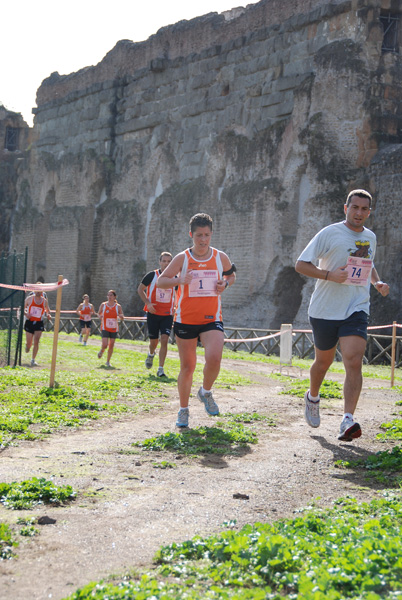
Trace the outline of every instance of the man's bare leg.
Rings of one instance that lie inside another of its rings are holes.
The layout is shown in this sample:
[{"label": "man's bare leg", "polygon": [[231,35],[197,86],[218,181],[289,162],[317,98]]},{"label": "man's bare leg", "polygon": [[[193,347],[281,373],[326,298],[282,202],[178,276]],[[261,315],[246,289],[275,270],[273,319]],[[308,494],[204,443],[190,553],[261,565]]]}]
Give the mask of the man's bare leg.
[{"label": "man's bare leg", "polygon": [[346,372],[344,384],[344,413],[354,414],[358,401],[362,387],[363,378],[362,375],[362,362],[366,346],[366,340],[359,336],[345,336],[340,339],[340,347]]}]

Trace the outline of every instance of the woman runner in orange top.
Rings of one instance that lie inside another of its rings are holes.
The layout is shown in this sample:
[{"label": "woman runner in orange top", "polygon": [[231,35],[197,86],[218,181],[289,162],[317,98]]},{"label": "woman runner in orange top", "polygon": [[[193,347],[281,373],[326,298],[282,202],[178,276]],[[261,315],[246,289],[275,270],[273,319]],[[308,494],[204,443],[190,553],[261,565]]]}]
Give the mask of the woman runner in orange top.
[{"label": "woman runner in orange top", "polygon": [[176,425],[180,427],[187,427],[189,415],[188,405],[196,362],[196,350],[199,338],[205,350],[205,364],[203,374],[203,384],[197,395],[199,400],[203,403],[208,414],[219,415],[219,409],[214,400],[211,389],[219,373],[220,369],[224,339],[221,304],[221,294],[236,280],[236,269],[225,253],[210,246],[212,234],[212,218],[203,212],[193,216],[190,221],[190,236],[193,242],[193,246],[177,255],[159,277],[158,285],[162,290],[178,286],[177,306],[175,314],[174,329],[180,360],[180,371],[178,379],[178,388],[180,400],[180,408]]},{"label": "woman runner in orange top", "polygon": [[119,329],[119,321],[124,321],[124,316],[121,305],[116,302],[117,295],[114,290],[109,290],[107,296],[108,300],[100,305],[98,315],[101,320],[102,344],[100,351],[98,353],[98,358],[101,358],[107,347],[108,349],[106,367],[110,367],[110,361]]},{"label": "woman runner in orange top", "polygon": [[33,343],[33,349],[31,362],[31,366],[38,366],[35,359],[38,352],[40,339],[44,328],[43,318],[45,313],[49,322],[51,317],[47,299],[43,297],[42,291],[37,291],[32,295],[28,296],[25,301],[24,308],[26,319],[24,326],[26,334],[26,344],[25,351],[29,352]]},{"label": "woman runner in orange top", "polygon": [[83,301],[77,308],[76,312],[80,317],[80,331],[79,340],[80,344],[83,340],[83,345],[86,346],[87,345],[87,341],[91,331],[92,315],[96,314],[94,307],[89,301],[89,297],[86,293],[83,296]]}]

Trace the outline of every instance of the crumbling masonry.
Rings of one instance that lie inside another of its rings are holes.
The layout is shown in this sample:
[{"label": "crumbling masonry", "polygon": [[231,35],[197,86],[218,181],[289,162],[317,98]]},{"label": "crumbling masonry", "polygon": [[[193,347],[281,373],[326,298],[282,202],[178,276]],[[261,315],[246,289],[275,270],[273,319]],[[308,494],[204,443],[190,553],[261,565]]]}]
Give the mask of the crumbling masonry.
[{"label": "crumbling masonry", "polygon": [[402,227],[398,212],[402,196],[402,111],[401,2],[394,0],[263,0],[257,4],[218,15],[214,13],[164,28],[145,42],[120,41],[99,64],[65,76],[54,73],[38,88],[32,146],[18,170],[18,201],[14,212],[11,246],[20,250],[29,245],[29,279],[54,281],[60,273],[71,281],[64,294],[64,308],[74,308],[85,291],[97,306],[109,288],[115,288],[126,314],[141,314],[135,291],[143,272],[156,266],[160,250],[176,252],[188,246],[188,220],[193,213],[204,210],[214,216],[214,244],[227,252],[238,268],[238,283],[224,296],[226,323],[239,326],[275,327],[284,322],[306,325],[307,303],[313,282],[300,277],[292,267],[304,244],[322,227],[342,217],[343,201],[352,187],[367,187],[376,199],[370,225],[378,236],[377,270],[392,286],[392,293],[380,306],[373,300],[373,322],[382,323],[402,318]]}]

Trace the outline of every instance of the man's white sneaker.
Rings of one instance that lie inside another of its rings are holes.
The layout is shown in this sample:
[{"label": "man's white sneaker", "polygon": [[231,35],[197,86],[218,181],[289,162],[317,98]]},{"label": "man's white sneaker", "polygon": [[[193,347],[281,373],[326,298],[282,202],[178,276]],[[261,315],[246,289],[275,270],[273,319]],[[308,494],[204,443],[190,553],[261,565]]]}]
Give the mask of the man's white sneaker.
[{"label": "man's white sneaker", "polygon": [[103,352],[101,349],[98,353],[98,355],[97,355],[100,360],[101,356],[102,358]]},{"label": "man's white sneaker", "polygon": [[106,367],[111,367],[110,361],[109,363],[108,360],[105,364]]},{"label": "man's white sneaker", "polygon": [[36,363],[35,359],[31,359],[31,367],[35,366],[39,366],[37,362]]},{"label": "man's white sneaker", "polygon": [[304,416],[305,414],[305,419],[309,426],[316,428],[320,426],[319,400],[317,401],[312,401],[309,396],[309,391],[306,392],[304,396],[305,404],[305,409]]},{"label": "man's white sneaker", "polygon": [[188,427],[189,419],[189,409],[187,408],[180,408],[177,419],[176,424],[177,427]]},{"label": "man's white sneaker", "polygon": [[166,373],[165,375],[164,370],[162,367],[159,367],[157,371],[157,377],[166,377]]},{"label": "man's white sneaker", "polygon": [[79,343],[81,343],[83,339],[82,334],[80,334],[79,337]]},{"label": "man's white sneaker", "polygon": [[338,436],[338,440],[345,441],[349,442],[360,437],[362,433],[360,425],[351,418],[346,416],[342,421],[340,427],[340,432]]}]

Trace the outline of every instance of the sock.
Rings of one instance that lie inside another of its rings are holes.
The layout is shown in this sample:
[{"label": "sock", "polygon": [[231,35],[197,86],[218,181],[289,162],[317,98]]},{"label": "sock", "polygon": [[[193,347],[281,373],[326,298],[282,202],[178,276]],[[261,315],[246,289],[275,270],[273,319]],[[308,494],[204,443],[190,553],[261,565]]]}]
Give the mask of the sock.
[{"label": "sock", "polygon": [[209,392],[212,390],[209,390],[205,389],[202,385],[201,389],[201,393],[204,394]]},{"label": "sock", "polygon": [[148,356],[150,357],[154,357],[155,355],[155,353],[152,354],[148,352]]},{"label": "sock", "polygon": [[353,415],[350,413],[344,413],[343,420],[348,419],[346,418],[351,419],[353,420]]},{"label": "sock", "polygon": [[311,394],[309,390],[308,392],[308,396],[309,400],[313,401],[314,402],[318,402],[320,400],[320,396],[319,395],[314,397]]}]

